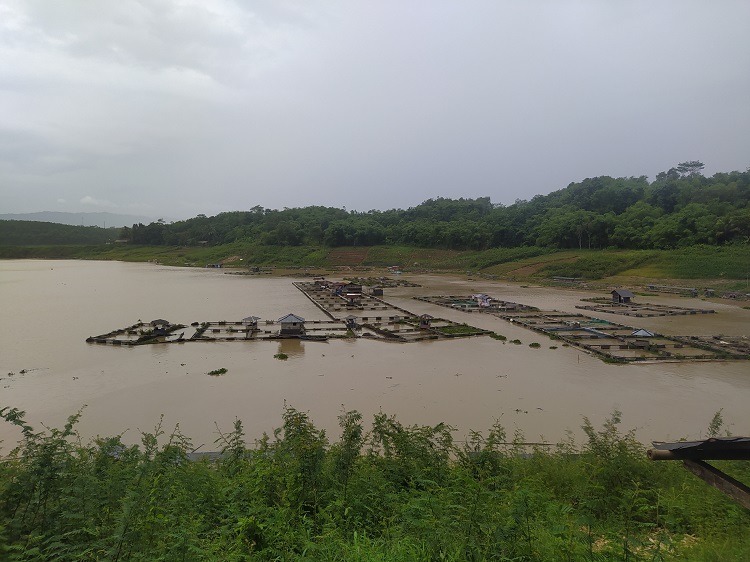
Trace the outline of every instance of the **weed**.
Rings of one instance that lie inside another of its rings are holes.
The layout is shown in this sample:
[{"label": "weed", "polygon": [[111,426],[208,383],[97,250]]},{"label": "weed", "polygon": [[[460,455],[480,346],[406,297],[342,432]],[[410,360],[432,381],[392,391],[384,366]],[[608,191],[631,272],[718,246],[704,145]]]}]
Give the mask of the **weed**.
[{"label": "weed", "polygon": [[[447,425],[405,425],[382,412],[375,415],[368,431],[356,410],[339,414],[340,439],[331,443],[305,413],[285,405],[282,427],[247,447],[242,423],[237,419],[228,433],[218,428],[220,455],[215,461],[189,462],[195,447],[177,428],[169,435],[160,422],[152,432],[142,432],[140,445],[127,446],[118,435],[83,443],[74,430],[82,412],[70,417],[63,428],[38,431],[27,424],[23,410],[0,408],[0,417],[22,433],[21,444],[0,462],[0,550],[7,561],[38,560],[560,560],[750,560],[750,539],[742,531],[750,526],[750,514],[673,463],[652,463],[631,432],[620,432],[622,414],[616,410],[599,428],[584,417],[585,442],[580,447],[570,438],[553,449],[537,446],[530,450],[517,430],[510,438],[498,421],[485,434],[473,431],[461,446],[452,439],[454,429]],[[742,463],[725,460],[722,469],[743,473]],[[713,433],[722,432],[720,411],[711,423]]]},{"label": "weed", "polygon": [[434,329],[441,333],[448,335],[461,335],[472,334],[480,332],[481,330],[477,328],[463,324],[457,325],[441,326]]}]

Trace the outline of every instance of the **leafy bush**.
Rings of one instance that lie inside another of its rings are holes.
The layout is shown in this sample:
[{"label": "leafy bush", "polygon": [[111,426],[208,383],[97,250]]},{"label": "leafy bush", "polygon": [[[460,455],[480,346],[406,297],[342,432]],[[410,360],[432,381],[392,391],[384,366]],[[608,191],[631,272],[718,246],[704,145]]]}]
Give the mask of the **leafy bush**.
[{"label": "leafy bush", "polygon": [[[445,424],[406,426],[393,417],[379,412],[367,432],[357,411],[343,411],[339,417],[341,436],[332,443],[304,412],[285,406],[282,427],[248,447],[239,419],[228,433],[219,432],[220,456],[215,462],[190,460],[194,446],[177,428],[165,433],[160,422],[152,432],[142,432],[140,446],[125,445],[119,435],[83,443],[74,430],[81,413],[71,416],[63,429],[35,430],[24,421],[24,412],[7,407],[0,410],[0,417],[20,429],[23,440],[0,464],[0,551],[7,562],[38,560],[525,560],[750,560],[750,514],[672,462],[650,462],[631,432],[620,433],[621,414],[615,410],[599,429],[584,417],[585,444],[578,447],[572,439],[553,447],[526,445],[519,431],[511,438],[498,422],[486,433],[471,432],[465,444],[453,440],[454,429]],[[750,476],[743,463],[725,461],[720,468],[741,477]],[[720,412],[709,425],[716,434],[722,431]]]}]

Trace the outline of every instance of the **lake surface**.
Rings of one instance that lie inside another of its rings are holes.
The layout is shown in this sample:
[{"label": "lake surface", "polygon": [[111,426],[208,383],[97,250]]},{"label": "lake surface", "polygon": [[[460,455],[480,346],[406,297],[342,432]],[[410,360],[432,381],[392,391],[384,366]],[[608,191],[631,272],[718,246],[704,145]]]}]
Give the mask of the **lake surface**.
[{"label": "lake surface", "polygon": [[[217,426],[228,431],[236,417],[243,420],[249,442],[280,425],[284,403],[309,413],[315,424],[337,438],[337,418],[343,408],[360,410],[368,423],[378,411],[396,415],[403,424],[436,424],[442,421],[457,428],[455,439],[463,440],[470,430],[486,431],[497,418],[511,436],[518,428],[529,441],[564,439],[569,429],[580,441],[582,416],[587,416],[598,426],[616,407],[623,412],[623,430],[634,429],[642,442],[702,437],[714,413],[719,409],[733,434],[750,436],[750,362],[659,363],[642,365],[609,365],[574,348],[549,349],[557,342],[490,316],[464,313],[413,300],[413,295],[486,293],[504,300],[570,312],[588,292],[503,284],[451,276],[402,276],[424,287],[387,289],[384,299],[410,310],[472,324],[523,341],[523,345],[505,344],[487,337],[404,344],[362,340],[188,343],[120,348],[84,343],[87,337],[158,317],[185,324],[197,321],[235,321],[251,315],[274,320],[290,312],[309,320],[326,319],[322,312],[291,284],[294,278],[226,275],[222,270],[172,268],[144,263],[0,260],[0,405],[24,409],[32,425],[61,426],[67,417],[86,405],[78,430],[84,438],[124,433],[125,442],[139,442],[139,430],[151,431],[163,414],[167,432],[177,424],[201,450],[216,450]],[[730,304],[666,297],[637,297],[644,302],[713,308],[718,314],[637,319],[606,314],[597,317],[671,334],[750,335],[750,311]],[[3,422],[0,426],[1,455],[19,438],[16,430]],[[205,373],[223,367],[229,372],[216,378]],[[281,350],[290,357],[286,362],[273,358]],[[539,341],[541,349],[527,347]]]}]

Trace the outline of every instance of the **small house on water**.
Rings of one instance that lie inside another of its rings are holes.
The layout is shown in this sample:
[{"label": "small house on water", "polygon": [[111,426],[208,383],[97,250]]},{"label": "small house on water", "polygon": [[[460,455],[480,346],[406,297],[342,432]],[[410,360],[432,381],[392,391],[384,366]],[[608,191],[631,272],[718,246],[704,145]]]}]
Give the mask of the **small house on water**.
[{"label": "small house on water", "polygon": [[631,291],[624,289],[616,289],[611,292],[613,303],[622,304],[632,303],[631,302],[635,295]]},{"label": "small house on water", "polygon": [[281,328],[279,332],[280,335],[300,335],[304,333],[304,319],[296,315],[290,313],[282,317],[277,321],[281,324]]},{"label": "small house on water", "polygon": [[431,324],[431,320],[432,321],[434,317],[428,314],[424,314],[420,316],[420,328],[430,328]]}]

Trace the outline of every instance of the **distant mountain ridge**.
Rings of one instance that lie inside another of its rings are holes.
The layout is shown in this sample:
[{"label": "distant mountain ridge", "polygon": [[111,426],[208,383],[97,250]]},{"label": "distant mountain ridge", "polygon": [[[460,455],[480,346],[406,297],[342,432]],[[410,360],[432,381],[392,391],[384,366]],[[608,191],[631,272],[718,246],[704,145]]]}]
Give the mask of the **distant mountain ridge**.
[{"label": "distant mountain ridge", "polygon": [[0,214],[0,220],[12,220],[42,222],[47,222],[59,224],[78,226],[96,226],[104,228],[115,227],[131,226],[139,223],[148,224],[157,220],[150,217],[132,215],[118,214],[106,212],[88,212],[80,213],[58,212],[45,211],[45,212],[26,213],[16,214]]}]

